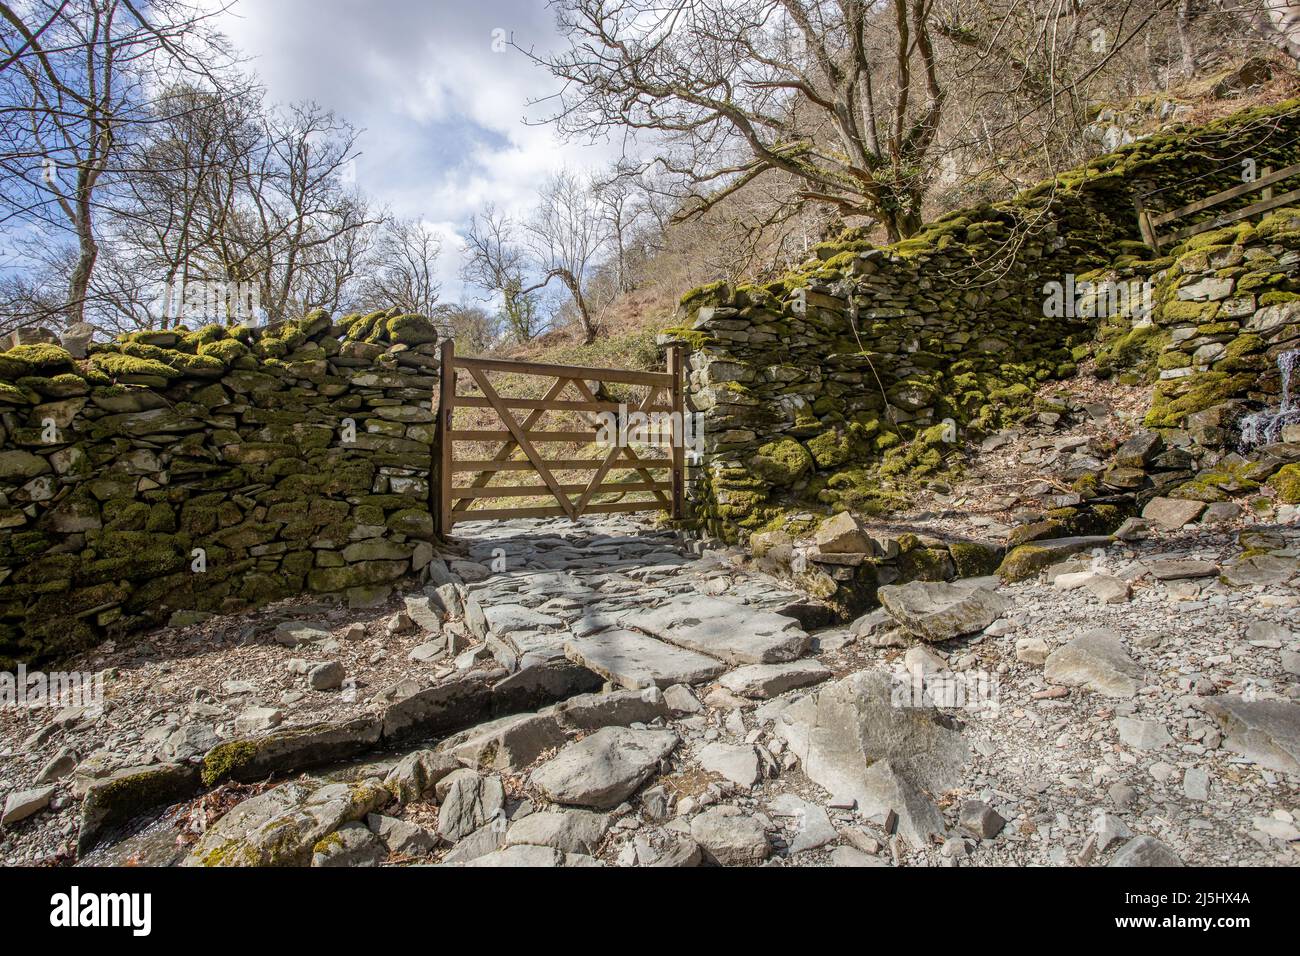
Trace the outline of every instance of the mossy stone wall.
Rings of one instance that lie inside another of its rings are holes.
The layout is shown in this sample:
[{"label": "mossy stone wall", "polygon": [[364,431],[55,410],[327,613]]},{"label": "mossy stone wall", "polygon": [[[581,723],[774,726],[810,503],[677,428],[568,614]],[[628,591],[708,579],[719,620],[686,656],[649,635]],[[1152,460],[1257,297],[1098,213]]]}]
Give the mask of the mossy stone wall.
[{"label": "mossy stone wall", "polygon": [[1171,265],[1140,241],[1134,201],[1138,194],[1160,189],[1147,208],[1172,208],[1241,182],[1242,156],[1275,168],[1300,159],[1300,102],[1246,111],[1202,128],[1181,128],[1145,139],[1028,190],[1013,200],[950,214],[906,241],[878,249],[854,231],[813,249],[817,257],[776,283],[735,288],[719,282],[684,295],[675,326],[659,338],[691,345],[688,391],[690,406],[704,414],[705,463],[691,476],[690,497],[696,523],[729,541],[773,525],[801,505],[868,512],[889,510],[896,490],[941,469],[946,448],[960,434],[977,436],[1032,413],[1035,386],[1076,372],[1076,363],[1096,350],[1099,306],[1085,297],[1068,316],[1045,315],[1045,284],[1116,276],[1144,279]]},{"label": "mossy stone wall", "polygon": [[161,623],[193,621],[208,613],[235,611],[303,592],[346,592],[361,598],[426,565],[432,554],[430,489],[438,361],[435,328],[423,317],[383,313],[334,320],[322,312],[269,326],[136,333],[87,349],[33,340],[0,353],[0,667],[56,660],[110,635]]}]

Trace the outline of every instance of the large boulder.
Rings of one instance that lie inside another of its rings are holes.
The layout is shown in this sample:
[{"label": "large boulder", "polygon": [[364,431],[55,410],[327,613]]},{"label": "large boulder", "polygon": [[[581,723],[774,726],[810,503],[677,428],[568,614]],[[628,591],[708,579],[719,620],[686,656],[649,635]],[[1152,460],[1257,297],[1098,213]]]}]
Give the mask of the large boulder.
[{"label": "large boulder", "polygon": [[619,727],[607,727],[569,745],[531,774],[530,782],[554,802],[603,809],[612,808],[634,793],[657,769],[660,762],[674,750],[679,742],[678,734],[667,730],[635,730]]},{"label": "large boulder", "polygon": [[361,820],[390,801],[391,795],[378,780],[369,779],[356,783],[340,783],[317,786],[311,781],[286,783],[237,805],[211,826],[191,852],[182,862],[182,866],[304,866],[311,862],[316,844],[347,823]]},{"label": "large boulder", "polygon": [[971,755],[963,735],[936,709],[914,700],[910,687],[884,671],[865,670],[828,685],[785,709],[776,721],[776,732],[786,739],[808,777],[835,796],[854,800],[870,813],[887,805],[901,816],[916,805],[912,789],[936,795],[960,786],[963,769]]},{"label": "large boulder", "polygon": [[864,525],[855,517],[846,510],[822,522],[815,533],[814,540],[820,553],[827,554],[874,554],[874,541]]},{"label": "large boulder", "polygon": [[1136,695],[1144,673],[1142,667],[1129,657],[1116,633],[1107,629],[1099,628],[1084,633],[1050,654],[1046,659],[1044,673],[1048,680],[1066,686],[1086,688],[1107,696],[1124,698]]},{"label": "large boulder", "polygon": [[1300,705],[1280,700],[1250,700],[1238,695],[1220,695],[1206,698],[1200,706],[1218,721],[1226,732],[1225,746],[1266,768],[1300,775]]},{"label": "large boulder", "polygon": [[981,631],[1006,612],[1009,605],[1005,598],[991,590],[977,587],[973,588],[942,582],[913,581],[902,585],[891,585],[880,588],[878,594],[880,601],[899,624],[909,632],[926,641],[937,642]]}]

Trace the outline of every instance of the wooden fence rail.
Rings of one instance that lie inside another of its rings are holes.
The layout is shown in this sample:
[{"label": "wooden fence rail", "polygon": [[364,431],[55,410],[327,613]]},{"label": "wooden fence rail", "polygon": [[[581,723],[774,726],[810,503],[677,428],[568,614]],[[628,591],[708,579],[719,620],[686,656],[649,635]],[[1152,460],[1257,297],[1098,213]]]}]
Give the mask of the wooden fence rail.
[{"label": "wooden fence rail", "polygon": [[[442,345],[437,445],[438,499],[435,518],[440,533],[448,533],[458,522],[529,517],[577,517],[585,513],[612,513],[667,509],[674,519],[682,516],[685,463],[681,429],[685,411],[682,378],[685,359],[680,345],[669,348],[667,372],[651,372],[458,357],[450,340]],[[667,456],[644,457],[620,441],[603,447],[604,456],[589,458],[547,458],[536,446],[551,443],[588,445],[600,443],[607,417],[626,410],[665,416],[667,428],[635,438],[638,444],[667,446]],[[501,395],[488,376],[492,372],[553,379],[541,399]],[[634,408],[598,397],[604,383],[648,387],[648,393]],[[496,414],[502,428],[455,428],[455,408],[486,409]],[[486,499],[550,497],[555,503],[542,506],[475,508],[475,504]],[[491,458],[458,457],[457,443],[501,443]],[[571,413],[582,422],[578,428],[543,428],[540,422],[548,412]],[[492,485],[494,475],[512,472],[532,472],[541,484]],[[557,481],[555,472],[593,472],[583,484]],[[458,392],[459,373],[465,373],[481,394],[464,396]],[[651,494],[649,499],[604,502],[592,500],[603,495]],[[640,480],[606,482],[610,471],[633,471]],[[456,475],[473,474],[469,484],[455,485]],[[577,398],[560,398],[569,389]],[[653,473],[667,471],[667,477],[656,478]],[[528,413],[519,420],[516,410]]]},{"label": "wooden fence rail", "polygon": [[[1140,230],[1146,244],[1158,253],[1163,245],[1176,242],[1282,206],[1300,201],[1300,187],[1277,195],[1273,187],[1277,184],[1300,174],[1300,163],[1275,171],[1265,166],[1257,179],[1221,191],[1202,199],[1162,213],[1154,213],[1146,207],[1146,201],[1152,194],[1139,195],[1135,198]],[[1240,208],[1161,234],[1162,227],[1255,192],[1262,192],[1262,198]]]}]

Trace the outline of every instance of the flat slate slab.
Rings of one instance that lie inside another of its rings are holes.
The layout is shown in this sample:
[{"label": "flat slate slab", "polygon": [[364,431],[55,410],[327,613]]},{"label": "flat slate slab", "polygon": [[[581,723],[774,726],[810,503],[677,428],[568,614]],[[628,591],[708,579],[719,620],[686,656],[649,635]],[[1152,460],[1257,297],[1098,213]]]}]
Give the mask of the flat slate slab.
[{"label": "flat slate slab", "polygon": [[614,629],[583,637],[572,638],[564,644],[565,657],[610,681],[633,691],[654,687],[665,688],[678,684],[700,684],[710,680],[725,671],[725,665],[708,656],[667,644],[637,631]]},{"label": "flat slate slab", "polygon": [[641,630],[663,641],[734,664],[774,663],[795,660],[805,653],[809,644],[808,636],[793,619],[774,613],[706,596],[696,596],[675,600],[658,608],[631,612],[622,618],[623,625]]}]

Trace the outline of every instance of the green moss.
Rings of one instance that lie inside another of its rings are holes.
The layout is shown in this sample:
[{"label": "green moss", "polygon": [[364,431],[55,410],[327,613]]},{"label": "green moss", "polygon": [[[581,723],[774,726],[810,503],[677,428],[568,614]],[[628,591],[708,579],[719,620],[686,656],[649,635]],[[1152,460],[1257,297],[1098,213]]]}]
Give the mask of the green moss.
[{"label": "green moss", "polygon": [[762,479],[778,486],[785,487],[791,485],[814,468],[814,459],[807,449],[796,440],[789,438],[783,438],[768,443],[760,447],[751,462],[754,472]]},{"label": "green moss", "polygon": [[720,304],[730,298],[730,286],[724,279],[689,290],[681,297],[679,304],[687,311],[711,304]]},{"label": "green moss", "polygon": [[209,357],[227,365],[249,353],[249,348],[237,340],[228,338],[203,343],[198,346],[198,352],[200,356]]},{"label": "green moss", "polygon": [[70,370],[73,364],[71,355],[60,346],[46,343],[37,343],[16,346],[3,353],[2,357],[10,362],[17,362],[29,369],[47,373]]},{"label": "green moss", "polygon": [[217,745],[204,756],[201,777],[205,786],[212,787],[235,774],[240,768],[249,764],[256,758],[258,750],[254,742],[247,740],[237,740]]},{"label": "green moss", "polygon": [[1157,387],[1152,407],[1143,421],[1148,428],[1174,428],[1182,426],[1188,416],[1216,405],[1250,389],[1254,384],[1255,376],[1247,373],[1230,373],[1216,370],[1202,373],[1195,377],[1194,383],[1186,391],[1179,393],[1174,390],[1183,387],[1176,383],[1171,386],[1165,382]]},{"label": "green moss", "polygon": [[1284,466],[1268,480],[1268,485],[1273,488],[1279,500],[1288,504],[1300,504],[1300,463],[1292,463]]},{"label": "green moss", "polygon": [[969,542],[955,541],[949,543],[948,548],[958,578],[987,576],[996,572],[1002,559],[1002,551],[994,546],[978,542]]},{"label": "green moss", "polygon": [[145,384],[162,384],[182,376],[182,372],[156,360],[139,358],[115,352],[102,352],[94,354],[91,358],[92,365],[115,380],[123,380]]}]

